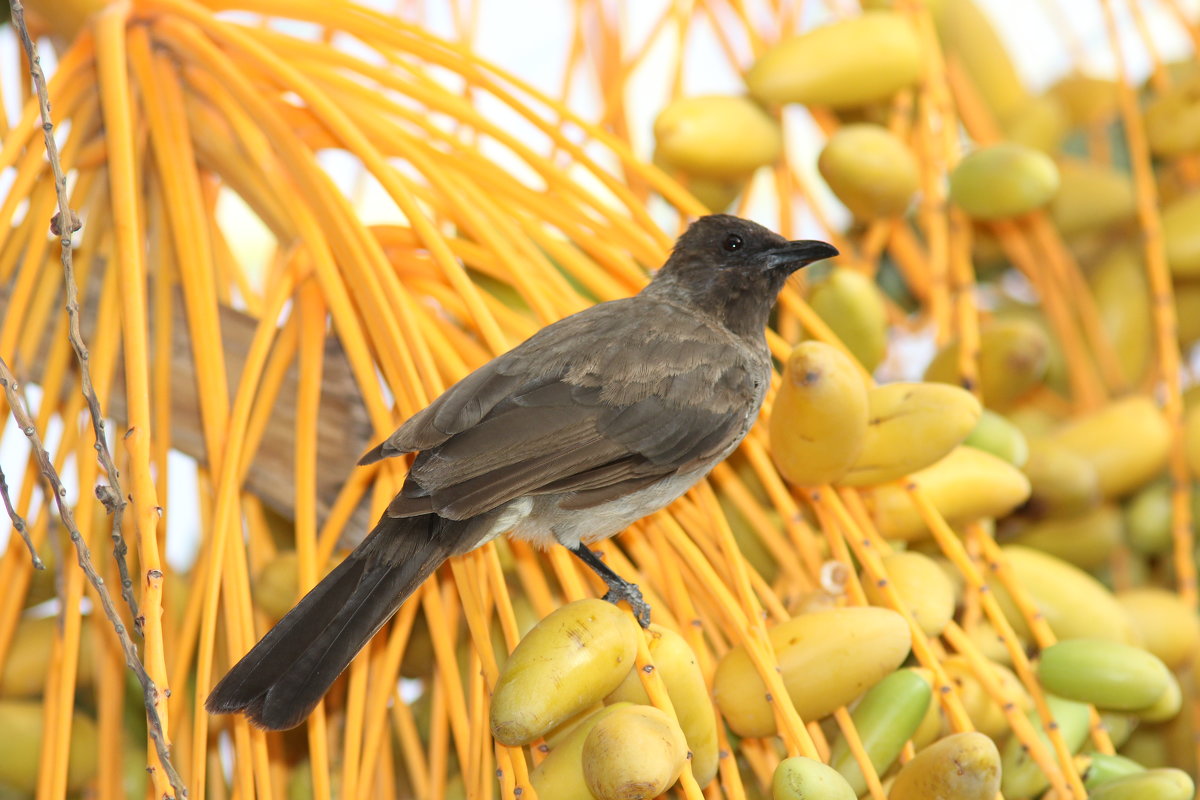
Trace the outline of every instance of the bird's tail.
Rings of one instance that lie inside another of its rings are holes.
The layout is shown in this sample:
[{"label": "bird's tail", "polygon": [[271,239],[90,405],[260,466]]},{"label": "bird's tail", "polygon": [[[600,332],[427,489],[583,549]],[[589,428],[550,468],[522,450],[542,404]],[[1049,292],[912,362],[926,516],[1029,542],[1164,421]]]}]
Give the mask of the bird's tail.
[{"label": "bird's tail", "polygon": [[455,537],[445,527],[458,524],[433,515],[398,518],[384,516],[361,544],[292,609],[222,678],[205,701],[209,713],[244,713],[252,723],[267,729],[280,730],[300,725],[363,646],[439,565],[449,556]]}]

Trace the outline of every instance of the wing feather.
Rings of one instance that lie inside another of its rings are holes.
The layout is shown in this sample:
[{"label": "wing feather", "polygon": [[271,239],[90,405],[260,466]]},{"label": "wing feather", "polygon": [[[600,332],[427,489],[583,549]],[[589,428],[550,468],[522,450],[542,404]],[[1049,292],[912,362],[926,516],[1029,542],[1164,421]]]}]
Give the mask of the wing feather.
[{"label": "wing feather", "polygon": [[[450,519],[467,519],[526,495],[561,493],[572,508],[585,508],[618,498],[682,469],[690,470],[729,451],[742,437],[761,400],[770,369],[767,357],[678,307],[662,305],[637,314],[623,308],[627,299],[548,326],[524,344],[464,378],[365,457],[373,459],[420,449],[404,486],[388,510],[394,517],[433,512]],[[581,339],[593,345],[579,348]]]}]

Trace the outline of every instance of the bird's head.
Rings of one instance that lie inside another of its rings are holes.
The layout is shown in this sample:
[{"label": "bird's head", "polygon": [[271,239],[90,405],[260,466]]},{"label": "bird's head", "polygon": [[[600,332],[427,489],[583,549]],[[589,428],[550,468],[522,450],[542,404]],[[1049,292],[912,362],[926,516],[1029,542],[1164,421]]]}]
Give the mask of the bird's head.
[{"label": "bird's head", "polygon": [[789,276],[810,263],[838,255],[837,249],[826,243],[813,240],[790,241],[752,221],[729,215],[709,215],[698,219],[679,237],[667,262],[655,275],[648,291],[667,296],[711,313],[737,334],[762,334],[771,308]]}]

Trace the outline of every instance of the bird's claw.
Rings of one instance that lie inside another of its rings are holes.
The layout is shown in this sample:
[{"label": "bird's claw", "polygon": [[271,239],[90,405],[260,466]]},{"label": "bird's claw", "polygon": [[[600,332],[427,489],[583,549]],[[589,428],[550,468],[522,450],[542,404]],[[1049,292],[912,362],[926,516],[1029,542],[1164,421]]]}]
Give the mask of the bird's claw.
[{"label": "bird's claw", "polygon": [[644,599],[641,591],[636,584],[625,582],[620,585],[609,584],[609,590],[602,599],[615,605],[623,600],[628,603],[639,625],[644,629],[649,627],[651,620],[651,609]]},{"label": "bird's claw", "polygon": [[599,555],[581,543],[570,548],[572,552],[593,570],[609,588],[603,599],[616,605],[623,600],[628,603],[642,628],[647,628],[650,623],[650,606],[646,603],[638,586],[621,577],[606,564]]}]

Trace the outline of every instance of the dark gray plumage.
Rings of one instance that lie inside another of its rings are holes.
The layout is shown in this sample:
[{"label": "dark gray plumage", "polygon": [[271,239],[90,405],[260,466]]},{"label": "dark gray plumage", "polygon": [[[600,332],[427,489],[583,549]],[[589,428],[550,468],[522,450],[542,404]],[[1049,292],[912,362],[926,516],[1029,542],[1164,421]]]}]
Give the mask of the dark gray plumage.
[{"label": "dark gray plumage", "polygon": [[611,587],[610,600],[627,599],[646,625],[649,612],[636,588],[610,572],[585,545],[614,534],[683,494],[739,445],[756,418],[770,380],[771,365],[764,334],[770,311],[789,274],[808,263],[836,255],[834,247],[815,241],[790,242],[752,222],[723,214],[700,218],[680,238],[666,264],[638,295],[596,306],[556,322],[459,381],[361,459],[361,465],[413,451],[417,454],[403,487],[368,537],[245,655],[214,688],[205,705],[211,713],[243,712],[259,726],[278,730],[299,725],[356,654],[408,596],[449,556],[464,553],[505,532],[543,546],[562,543],[596,569]]}]

